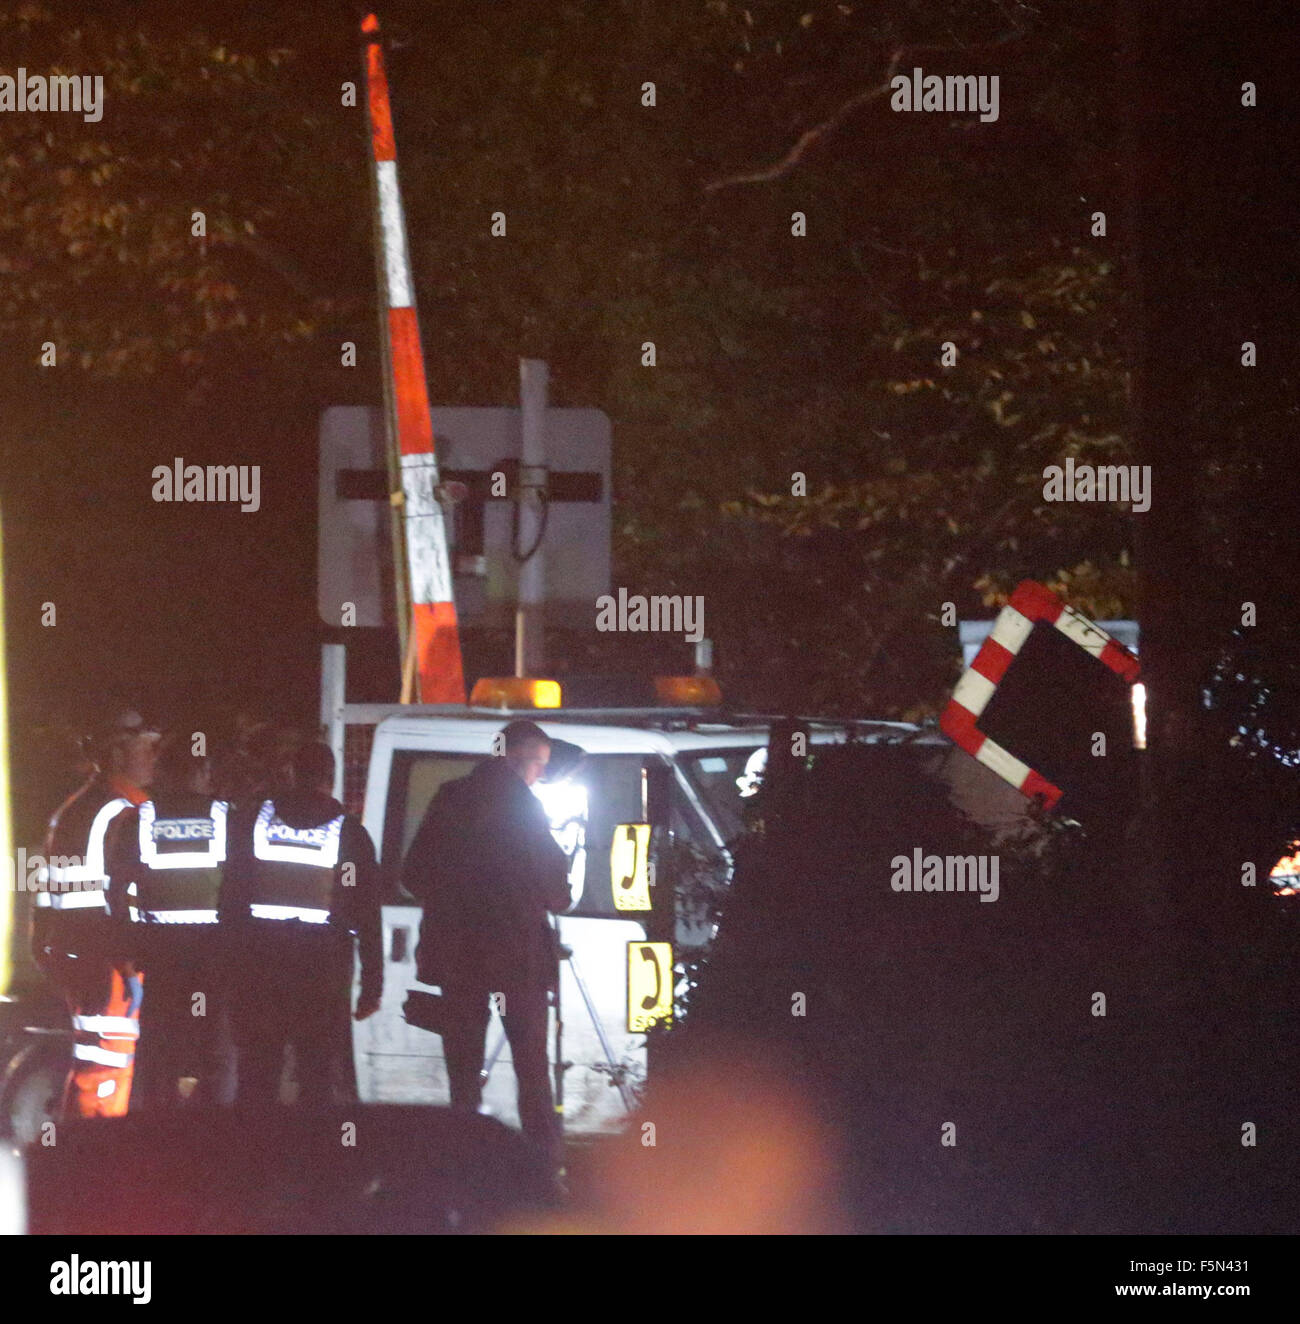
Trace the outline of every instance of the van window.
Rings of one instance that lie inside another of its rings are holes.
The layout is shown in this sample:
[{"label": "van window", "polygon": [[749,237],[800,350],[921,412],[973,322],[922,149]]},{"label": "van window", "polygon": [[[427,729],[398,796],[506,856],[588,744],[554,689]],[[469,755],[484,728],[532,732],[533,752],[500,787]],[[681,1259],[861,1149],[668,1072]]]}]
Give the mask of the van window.
[{"label": "van window", "polygon": [[765,746],[753,746],[740,749],[720,749],[698,754],[688,753],[679,756],[679,761],[699,793],[725,841],[730,841],[744,832],[744,806],[746,797],[757,787],[757,782],[747,775],[747,767],[758,752],[763,751]]},{"label": "van window", "polygon": [[[619,823],[641,821],[641,757],[637,755],[595,755],[586,757],[570,779],[572,783],[539,783],[534,789],[548,810],[556,838],[573,860],[571,886],[582,891],[570,914],[588,917],[623,917],[614,907],[609,862],[614,830]],[[390,905],[406,900],[398,887],[401,863],[433,797],[445,782],[467,775],[482,756],[406,750],[394,752],[382,852],[386,899]],[[581,820],[581,806],[585,797],[585,824]]]},{"label": "van window", "polygon": [[391,769],[381,851],[381,869],[384,887],[384,899],[386,904],[411,903],[399,889],[400,866],[430,803],[444,783],[468,775],[479,760],[477,755],[395,750]]}]

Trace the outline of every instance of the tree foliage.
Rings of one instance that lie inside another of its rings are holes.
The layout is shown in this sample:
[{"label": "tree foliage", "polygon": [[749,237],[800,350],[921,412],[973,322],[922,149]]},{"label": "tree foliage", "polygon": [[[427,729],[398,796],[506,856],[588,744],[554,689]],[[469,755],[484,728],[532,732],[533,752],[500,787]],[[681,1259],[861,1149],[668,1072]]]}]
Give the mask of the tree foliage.
[{"label": "tree foliage", "polygon": [[[195,368],[248,370],[272,352],[287,355],[334,323],[346,308],[324,265],[311,265],[297,255],[339,245],[339,214],[320,200],[345,192],[356,165],[332,149],[354,118],[318,69],[306,70],[301,54],[263,33],[231,38],[199,18],[179,21],[158,7],[107,5],[73,21],[50,5],[24,4],[0,9],[0,41],[7,67],[103,78],[102,118],[92,123],[73,113],[5,115],[0,176],[0,268],[5,278],[0,331],[25,362],[35,361],[42,341],[53,341],[62,360],[97,374],[190,376]],[[196,234],[195,212],[203,213],[202,234]]]},{"label": "tree foliage", "polygon": [[[449,405],[512,400],[520,354],[550,361],[557,404],[599,404],[615,419],[617,575],[632,588],[702,593],[724,680],[738,701],[920,716],[941,704],[957,663],[953,629],[938,622],[943,603],[983,615],[1024,575],[1047,580],[1093,616],[1134,612],[1133,519],[1117,507],[1045,503],[1041,471],[1052,462],[1126,463],[1134,457],[1129,413],[1131,306],[1122,214],[1111,6],[1098,0],[1046,9],[1000,0],[962,4],[599,0],[540,7],[512,0],[456,16],[402,3],[384,8],[405,200],[433,398]],[[230,17],[220,8],[104,3],[70,23],[49,5],[0,6],[0,41],[14,66],[104,74],[108,106],[98,125],[68,115],[4,117],[2,327],[25,372],[47,338],[82,368],[218,390],[271,379],[325,402],[378,396],[369,204],[362,111],[343,105],[342,84],[360,76],[354,19],[332,10]],[[1001,77],[1000,119],[890,110],[886,75],[912,67]],[[342,339],[361,346],[361,376],[336,368]],[[506,213],[507,237],[490,235],[492,212]],[[193,211],[206,214],[206,238],[191,234]],[[1096,211],[1108,212],[1109,234],[1094,234]]]}]

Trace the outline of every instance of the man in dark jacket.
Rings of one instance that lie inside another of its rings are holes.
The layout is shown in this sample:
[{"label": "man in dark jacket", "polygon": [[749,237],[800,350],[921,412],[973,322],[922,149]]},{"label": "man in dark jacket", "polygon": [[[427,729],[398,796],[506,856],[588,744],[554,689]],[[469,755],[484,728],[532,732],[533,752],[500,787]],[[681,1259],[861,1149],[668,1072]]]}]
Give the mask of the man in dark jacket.
[{"label": "man in dark jacket", "polygon": [[409,850],[403,869],[403,885],[425,906],[416,966],[419,980],[442,988],[444,1019],[443,1040],[453,1109],[475,1113],[480,1104],[490,994],[502,994],[504,1023],[517,1079],[519,1115],[524,1131],[561,1167],[562,1141],[554,1110],[547,1054],[548,991],[558,984],[557,946],[547,916],[569,908],[568,859],[551,835],[546,813],[530,788],[542,775],[550,758],[550,739],[534,722],[511,721],[502,731],[503,755],[481,762],[468,777],[444,785],[431,804]]},{"label": "man in dark jacket", "polygon": [[232,1015],[238,1058],[238,1102],[266,1105],[277,1100],[285,1046],[294,1045],[300,1101],[349,1102],[356,1096],[350,1021],[354,952],[359,944],[361,988],[354,1019],[366,1019],[380,1008],[383,981],[382,902],[374,847],[363,824],[330,795],[335,763],[329,746],[308,742],[292,755],[293,788],[240,814],[232,826],[221,894],[220,917],[233,974]]}]

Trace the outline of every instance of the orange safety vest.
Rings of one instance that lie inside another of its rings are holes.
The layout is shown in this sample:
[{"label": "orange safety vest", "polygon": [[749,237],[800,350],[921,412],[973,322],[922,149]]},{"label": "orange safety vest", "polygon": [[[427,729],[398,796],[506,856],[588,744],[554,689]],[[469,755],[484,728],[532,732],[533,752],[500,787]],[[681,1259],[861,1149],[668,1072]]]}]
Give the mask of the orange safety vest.
[{"label": "orange safety vest", "polygon": [[[89,969],[97,969],[97,957],[76,951],[92,930],[107,924],[106,897],[105,839],[109,825],[122,811],[147,799],[143,790],[117,776],[94,779],[66,801],[52,818],[46,844],[45,889],[36,895],[38,933],[47,954],[65,961],[83,960]],[[136,975],[133,988],[117,967],[103,969],[103,992],[90,1002],[87,993],[67,993],[74,1035],[73,1064],[65,1091],[64,1112],[83,1117],[126,1115],[130,1096],[143,976]]]}]

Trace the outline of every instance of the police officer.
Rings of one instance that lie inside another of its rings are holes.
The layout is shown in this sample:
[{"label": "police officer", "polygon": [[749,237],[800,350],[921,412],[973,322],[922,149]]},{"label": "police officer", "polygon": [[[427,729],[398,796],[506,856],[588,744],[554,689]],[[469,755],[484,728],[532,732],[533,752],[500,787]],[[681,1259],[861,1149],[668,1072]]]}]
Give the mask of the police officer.
[{"label": "police officer", "polygon": [[360,939],[361,991],[354,1018],[364,1020],[380,1008],[383,974],[381,899],[374,847],[362,823],[331,796],[335,761],[329,746],[315,742],[302,745],[291,758],[293,789],[265,800],[234,824],[223,884],[220,921],[230,935],[235,984],[232,1011],[239,1075],[238,1102],[265,1105],[278,1101],[285,1045],[293,1045],[300,1097],[346,1103],[356,1094],[349,1015],[356,943]]},{"label": "police officer", "polygon": [[419,980],[442,988],[446,1020],[442,1034],[453,1109],[475,1113],[480,1105],[490,994],[500,992],[504,999],[503,1020],[517,1080],[519,1114],[524,1133],[537,1144],[557,1171],[563,1167],[563,1144],[555,1113],[548,1068],[548,994],[558,983],[558,953],[547,912],[561,913],[573,904],[567,876],[570,861],[553,837],[541,802],[530,789],[546,771],[552,742],[536,723],[517,719],[502,729],[504,756],[486,759],[467,777],[445,784],[433,799],[403,865],[402,885],[425,904],[416,963]]},{"label": "police officer", "polygon": [[100,734],[95,743],[96,773],[56,811],[50,822],[45,844],[44,890],[37,892],[33,913],[33,954],[38,965],[65,994],[74,1028],[73,1064],[63,1099],[64,1114],[83,1117],[124,1115],[128,1108],[144,981],[118,947],[106,903],[106,839],[111,823],[125,810],[144,801],[155,763],[158,733],[148,728],[137,711],[121,712]]},{"label": "police officer", "polygon": [[141,1038],[136,1067],[133,1109],[174,1107],[181,1102],[177,1084],[182,1076],[197,1076],[196,1102],[232,1103],[234,1084],[223,969],[219,947],[218,912],[221,871],[227,854],[228,804],[211,794],[211,768],[206,754],[195,754],[184,737],[167,741],[161,750],[153,794],[135,810],[125,812],[112,826],[108,859],[108,909],[122,931],[128,957],[149,976],[149,998],[141,1012]]}]

